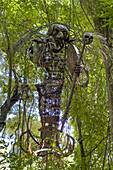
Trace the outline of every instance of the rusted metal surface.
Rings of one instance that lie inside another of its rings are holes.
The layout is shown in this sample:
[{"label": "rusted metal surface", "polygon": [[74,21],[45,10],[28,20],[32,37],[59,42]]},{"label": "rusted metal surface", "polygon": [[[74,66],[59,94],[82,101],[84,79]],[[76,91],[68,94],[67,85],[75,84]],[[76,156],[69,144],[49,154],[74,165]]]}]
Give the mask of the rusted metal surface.
[{"label": "rusted metal surface", "polygon": [[[41,125],[43,126],[39,129],[38,129],[41,133],[41,142],[39,143],[35,137],[29,129],[21,135],[20,139],[22,142],[22,137],[26,134],[28,134],[34,141],[38,146],[39,144],[39,149],[36,151],[31,151],[31,145],[29,142],[28,147],[27,151],[23,148],[22,144],[20,145],[22,150],[25,152],[30,152],[30,154],[32,154],[36,156],[44,156],[48,154],[53,154],[59,157],[62,156],[68,156],[74,149],[74,138],[67,134],[66,135],[66,143],[64,148],[60,148],[60,144],[59,140],[60,138],[61,132],[59,128],[59,124],[61,111],[61,96],[64,83],[65,74],[66,70],[66,67],[68,67],[73,79],[73,76],[75,76],[74,81],[77,82],[77,78],[83,70],[85,71],[88,78],[88,73],[83,65],[80,55],[79,51],[75,45],[70,41],[70,36],[68,28],[65,25],[61,24],[52,24],[49,28],[44,40],[42,41],[35,39],[31,40],[36,43],[34,47],[31,44],[30,51],[30,57],[31,61],[35,63],[39,67],[43,67],[45,70],[45,75],[44,79],[42,83],[36,86],[39,94],[39,112],[41,120]],[[63,131],[63,127],[66,120],[69,109],[68,109],[71,103],[72,96],[74,92],[74,87],[76,86],[73,86],[69,103],[66,109],[67,109],[66,113],[64,114],[64,118],[65,118],[63,122],[62,129]],[[52,138],[56,143],[55,149],[52,145],[51,140]],[[84,85],[83,83],[83,87],[87,86],[88,82],[88,80],[86,80],[86,84]],[[36,49],[33,48],[35,47]]]}]

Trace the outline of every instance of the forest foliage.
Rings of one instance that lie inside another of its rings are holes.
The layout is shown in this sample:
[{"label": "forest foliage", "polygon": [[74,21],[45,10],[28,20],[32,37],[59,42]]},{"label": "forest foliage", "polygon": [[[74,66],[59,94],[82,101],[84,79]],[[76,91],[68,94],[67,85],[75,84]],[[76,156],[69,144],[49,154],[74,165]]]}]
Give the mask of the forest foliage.
[{"label": "forest foliage", "polygon": [[[87,166],[87,169],[109,169],[112,167],[111,136],[109,120],[108,101],[106,79],[104,61],[104,57],[101,44],[98,38],[97,33],[94,28],[94,24],[92,19],[87,12],[87,10],[82,6],[78,0],[38,0],[1,0],[0,3],[0,65],[0,104],[2,107],[7,99],[8,101],[13,94],[17,84],[14,73],[14,69],[16,69],[18,81],[18,91],[21,96],[18,101],[13,106],[7,115],[6,125],[2,135],[1,134],[0,156],[1,154],[0,165],[3,169],[7,166],[11,169],[40,169],[44,166],[41,158],[32,156],[32,155],[21,152],[19,146],[19,137],[22,131],[26,130],[28,121],[33,132],[38,138],[39,134],[38,130],[41,126],[38,111],[38,94],[36,91],[35,84],[42,82],[44,76],[42,68],[39,68],[31,62],[28,53],[29,43],[31,39],[37,37],[38,28],[41,28],[42,33],[46,33],[48,24],[56,22],[68,24],[74,32],[77,38],[76,45],[81,52],[82,46],[82,34],[86,31],[92,32],[94,36],[94,40],[93,43],[87,46],[83,55],[83,61],[85,66],[89,72],[89,82],[88,87],[81,87],[77,85],[75,91],[72,101],[69,113],[69,118],[66,125],[65,131],[73,134],[75,141],[75,148],[73,154],[66,158],[56,159],[54,163],[52,161],[52,157],[50,156],[48,164],[48,169],[52,169],[56,168],[61,169],[85,169]],[[108,25],[111,29],[113,26],[113,4],[111,0],[103,0],[99,7],[100,11],[100,18],[104,18],[108,22],[102,26],[104,27]],[[62,100],[62,113],[64,112],[69,95],[72,83],[69,79],[65,79],[65,85],[63,89]],[[23,92],[23,85],[29,85],[30,89]]]}]

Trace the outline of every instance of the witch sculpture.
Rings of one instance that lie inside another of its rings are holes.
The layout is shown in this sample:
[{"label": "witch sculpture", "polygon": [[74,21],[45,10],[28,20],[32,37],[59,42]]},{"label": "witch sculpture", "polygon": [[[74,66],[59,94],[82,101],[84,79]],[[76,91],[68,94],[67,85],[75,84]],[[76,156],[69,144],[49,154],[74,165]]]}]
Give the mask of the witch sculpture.
[{"label": "witch sculpture", "polygon": [[[28,143],[28,148],[26,149],[20,144],[22,150],[27,153],[28,152],[36,156],[44,156],[49,154],[53,154],[58,157],[63,156],[65,157],[72,153],[74,149],[74,145],[75,141],[73,137],[66,133],[66,143],[64,148],[60,148],[60,136],[63,131],[64,125],[68,117],[71,101],[75,87],[75,83],[83,87],[87,87],[89,79],[88,71],[83,64],[82,57],[84,50],[86,44],[90,44],[93,40],[93,37],[91,33],[87,32],[83,35],[83,46],[81,54],[78,49],[74,43],[75,40],[71,39],[70,33],[68,27],[64,24],[56,23],[50,25],[48,31],[43,39],[32,39],[31,42],[32,42],[29,51],[30,60],[34,63],[39,67],[43,67],[45,71],[45,76],[42,83],[37,85],[37,89],[39,96],[39,112],[41,120],[41,128],[37,130],[41,132],[41,142],[38,141],[33,133],[29,129],[20,136],[20,141],[22,141],[23,136],[27,133],[35,142],[38,146],[38,148],[35,152],[31,150],[31,143]],[[71,91],[69,100],[64,114],[62,119],[60,119],[61,111],[61,96],[63,89],[65,78],[65,73],[67,69],[73,81],[73,85]],[[87,78],[85,83],[81,84],[79,81],[79,76],[84,72]],[[54,140],[55,144],[53,147],[51,140]],[[63,123],[59,127],[59,122]]]}]

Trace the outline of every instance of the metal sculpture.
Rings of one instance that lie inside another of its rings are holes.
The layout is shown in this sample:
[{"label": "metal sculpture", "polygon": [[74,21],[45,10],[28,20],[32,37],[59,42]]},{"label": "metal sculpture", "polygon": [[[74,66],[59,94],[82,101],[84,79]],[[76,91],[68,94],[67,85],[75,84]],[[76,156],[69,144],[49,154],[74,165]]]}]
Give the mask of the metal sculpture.
[{"label": "metal sculpture", "polygon": [[[31,146],[30,142],[27,149],[24,149],[21,142],[20,146],[23,151],[27,153],[28,152],[36,156],[44,156],[49,154],[53,154],[58,157],[62,156],[67,157],[74,149],[74,145],[75,141],[73,137],[66,133],[67,141],[65,147],[62,149],[60,146],[60,140],[59,142],[61,132],[63,131],[64,125],[67,119],[69,108],[74,91],[75,83],[81,85],[79,86],[85,87],[88,85],[89,77],[88,72],[85,68],[82,61],[82,55],[86,44],[92,43],[93,38],[92,34],[88,33],[83,36],[83,49],[80,55],[78,48],[71,42],[74,40],[71,40],[68,28],[62,24],[57,23],[55,24],[51,24],[45,37],[43,40],[37,39],[32,39],[32,43],[29,50],[29,54],[30,58],[33,63],[37,64],[38,67],[43,67],[45,70],[45,75],[44,79],[42,83],[37,85],[37,90],[39,94],[39,112],[41,119],[41,123],[42,127],[38,130],[41,132],[41,142],[39,143],[33,133],[29,129],[20,136],[20,142],[25,134],[27,134],[32,138],[39,147],[39,149],[35,151],[31,151]],[[66,111],[63,116],[61,129],[59,129],[59,125],[61,110],[60,106],[61,104],[61,99],[62,89],[64,84],[65,74],[67,66],[71,74],[73,80],[74,79],[69,101],[66,108]],[[77,79],[83,71],[87,74],[87,79],[84,84],[80,84],[79,79],[77,82]],[[54,139],[56,146],[53,147],[50,139]],[[89,40],[88,38],[89,35]],[[86,40],[87,37],[87,42]]]}]

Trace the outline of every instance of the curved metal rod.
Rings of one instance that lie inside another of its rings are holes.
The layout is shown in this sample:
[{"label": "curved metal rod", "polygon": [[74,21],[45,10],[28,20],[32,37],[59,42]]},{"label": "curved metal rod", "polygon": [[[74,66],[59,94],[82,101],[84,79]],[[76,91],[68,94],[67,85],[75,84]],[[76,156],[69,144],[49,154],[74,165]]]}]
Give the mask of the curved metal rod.
[{"label": "curved metal rod", "polygon": [[[68,137],[72,139],[73,142],[72,151],[74,150],[75,139],[73,137],[68,134],[67,135]],[[69,149],[70,149],[70,148],[69,147]]]},{"label": "curved metal rod", "polygon": [[[69,140],[72,139],[73,142],[71,146],[70,145],[67,153],[61,153],[57,150],[55,150],[51,148],[43,148],[32,153],[36,156],[43,156],[41,157],[48,155],[46,154],[51,154],[55,153],[58,157],[62,156],[66,157],[69,156],[69,152],[73,152],[74,148],[75,141],[73,137],[68,134],[66,134],[66,135],[68,139],[66,146],[63,150],[61,150],[60,146],[59,149],[60,151],[63,151],[66,150],[69,144]],[[42,155],[38,155],[42,152],[44,152],[47,151],[45,152],[50,151],[49,153]]]},{"label": "curved metal rod", "polygon": [[29,150],[24,149],[22,145],[22,137],[27,133],[29,133],[32,139],[39,145],[40,145],[34,137],[29,129],[27,131],[23,132],[20,136],[20,148],[26,153],[30,152],[29,151]]},{"label": "curved metal rod", "polygon": [[29,129],[29,133],[33,140],[39,145],[40,145],[40,144],[33,135]]},{"label": "curved metal rod", "polygon": [[27,131],[23,132],[20,136],[20,148],[26,153],[28,153],[28,150],[25,150],[22,146],[22,138],[24,134],[28,132],[29,131]]},{"label": "curved metal rod", "polygon": [[[57,154],[57,156],[62,156],[62,154],[58,152],[58,151],[51,148],[43,148],[43,149],[40,149],[36,151],[33,151],[33,155],[35,155],[35,156],[40,156],[43,157],[43,156],[46,156],[47,154],[53,154],[53,153],[56,153]],[[39,155],[40,153],[42,153],[42,152],[48,152],[47,154],[44,154],[44,155]],[[52,153],[52,152],[54,152]],[[48,151],[49,151],[49,152]]]},{"label": "curved metal rod", "polygon": [[[75,141],[73,137],[67,134],[66,135],[68,139],[66,146],[63,150],[63,151],[66,150],[69,144],[69,139],[71,138],[73,142],[73,146],[72,144],[70,149],[70,145],[67,153],[61,153],[57,150],[50,148],[42,148],[36,151],[31,151],[31,145],[29,142],[28,149],[29,150],[24,149],[22,145],[22,139],[23,135],[26,135],[24,134],[29,133],[32,138],[33,136],[33,140],[39,145],[40,145],[36,140],[32,134],[30,130],[28,130],[26,131],[25,132],[21,134],[20,139],[21,143],[20,141],[20,148],[26,153],[31,152],[29,153],[35,156],[39,156],[43,157],[49,154],[51,154],[55,153],[57,156],[58,157],[62,156],[67,157],[69,154],[70,151],[71,153],[74,149],[74,145]],[[48,152],[48,153],[41,155],[39,155],[43,152]],[[61,152],[61,149],[60,150]]]},{"label": "curved metal rod", "polygon": [[82,84],[78,81],[77,83],[76,81],[76,84],[82,87],[87,87],[89,82],[89,73],[87,69],[83,68],[83,69],[82,73],[84,71],[87,76],[87,78],[86,82]]},{"label": "curved metal rod", "polygon": [[69,144],[69,137],[66,133],[67,138],[67,142],[65,148],[63,149],[62,150],[60,146],[59,145],[59,141],[58,143],[58,147],[60,151],[62,151],[66,150]]},{"label": "curved metal rod", "polygon": [[[75,141],[73,137],[68,134],[66,134],[67,138],[67,142],[66,147],[62,150],[61,149],[59,145],[59,149],[60,151],[63,151],[66,150],[69,144],[70,137],[73,141],[73,145],[71,149],[72,150],[71,153],[74,149],[74,145]],[[70,147],[68,150],[70,151]]]},{"label": "curved metal rod", "polygon": [[[66,157],[69,156],[69,152],[72,152],[74,150],[68,150],[68,152],[66,153],[61,153],[58,151],[51,148],[42,148],[44,149],[40,149],[36,151],[31,151],[31,154],[37,157],[38,156],[44,157],[45,156],[49,154],[51,154],[55,153],[57,157],[61,157],[62,156]],[[47,154],[41,155],[39,154],[43,152],[49,152]]]}]

